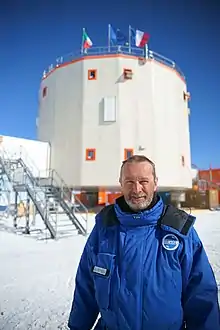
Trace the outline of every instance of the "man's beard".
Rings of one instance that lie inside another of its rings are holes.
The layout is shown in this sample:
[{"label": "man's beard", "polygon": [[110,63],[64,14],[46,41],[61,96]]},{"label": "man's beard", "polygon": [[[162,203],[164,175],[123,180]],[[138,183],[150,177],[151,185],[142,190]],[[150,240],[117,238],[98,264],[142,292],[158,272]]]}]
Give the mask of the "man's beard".
[{"label": "man's beard", "polygon": [[[140,211],[145,209],[149,207],[149,206],[152,202],[153,198],[154,194],[147,196],[143,196],[145,197],[142,202],[137,203],[133,203],[132,201],[125,198],[126,203],[127,203],[131,210],[136,211]],[[136,197],[138,197],[137,195]],[[140,195],[139,197],[141,197]]]}]

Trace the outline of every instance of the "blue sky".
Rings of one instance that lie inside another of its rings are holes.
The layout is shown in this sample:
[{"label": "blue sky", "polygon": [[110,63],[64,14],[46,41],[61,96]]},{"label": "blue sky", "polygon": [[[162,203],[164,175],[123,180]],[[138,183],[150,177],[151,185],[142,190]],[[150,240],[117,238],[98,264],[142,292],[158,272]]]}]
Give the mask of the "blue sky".
[{"label": "blue sky", "polygon": [[95,45],[107,45],[107,28],[108,22],[127,33],[129,24],[136,28],[148,32],[151,36],[149,48],[176,61],[186,76],[189,90],[192,96],[190,104],[191,112],[190,122],[191,138],[192,162],[201,168],[207,168],[211,162],[212,167],[220,167],[220,36],[220,1],[192,0],[159,0],[145,1],[141,0],[129,1],[115,0],[107,2],[85,0],[81,2],[70,0],[2,0],[0,10],[0,66],[1,70],[0,81],[0,111],[1,115],[0,126],[0,134],[31,138],[36,138],[35,120],[38,109],[38,93],[43,70],[59,56],[70,52],[80,47],[82,32],[82,27],[86,28]]}]

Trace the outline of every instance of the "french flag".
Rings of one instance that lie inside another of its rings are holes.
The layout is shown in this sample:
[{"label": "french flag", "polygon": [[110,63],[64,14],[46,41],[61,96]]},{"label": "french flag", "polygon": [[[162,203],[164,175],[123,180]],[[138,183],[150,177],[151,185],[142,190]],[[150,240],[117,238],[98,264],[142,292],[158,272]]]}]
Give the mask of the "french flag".
[{"label": "french flag", "polygon": [[139,30],[136,30],[135,37],[135,41],[136,47],[141,47],[141,48],[145,46],[148,42],[150,37],[149,34]]}]

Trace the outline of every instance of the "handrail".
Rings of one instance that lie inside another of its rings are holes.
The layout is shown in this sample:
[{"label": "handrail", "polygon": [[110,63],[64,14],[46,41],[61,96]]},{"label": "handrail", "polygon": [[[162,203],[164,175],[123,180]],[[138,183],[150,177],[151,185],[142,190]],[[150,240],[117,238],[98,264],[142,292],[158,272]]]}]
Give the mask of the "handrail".
[{"label": "handrail", "polygon": [[[22,164],[21,163],[23,170],[22,176],[22,180],[19,180],[19,183],[27,185],[28,189],[33,189],[33,196],[34,200],[33,201],[37,207],[39,207],[39,203],[41,204],[42,210],[46,211],[45,215],[43,221],[44,219],[45,224],[50,231],[54,238],[56,237],[56,231],[51,224],[52,223],[54,224],[56,229],[56,223],[48,210],[47,205],[47,203],[45,203],[45,198],[44,200],[41,196],[42,192],[45,196],[45,193],[41,186],[39,186],[39,185],[36,178],[32,175],[30,176],[29,172],[27,171],[25,167],[27,167],[24,161],[22,162],[25,164],[24,168]],[[0,156],[1,156],[4,165],[5,167],[5,161],[9,161],[13,160],[20,161],[18,160],[22,158],[13,157],[1,146],[0,150],[1,150]],[[12,175],[11,171],[7,168],[7,174],[10,178],[11,182],[18,183],[18,182],[15,181],[14,174]],[[24,174],[27,173],[27,175]]]},{"label": "handrail", "polygon": [[154,52],[150,50],[149,53],[149,58],[151,58],[159,61],[164,63],[165,64],[166,64],[171,67],[175,68],[175,62],[173,60],[167,59],[169,58],[162,56],[164,55],[160,55],[159,53]]},{"label": "handrail", "polygon": [[39,170],[37,166],[33,160],[29,155],[27,151],[24,147],[25,146],[20,146],[19,151],[11,153],[7,150],[6,152],[6,148],[2,146],[2,151],[6,154],[7,154],[8,159],[15,160],[22,159],[23,161],[28,167],[31,171],[33,176],[35,177],[39,177],[40,170]]},{"label": "handrail", "polygon": [[[52,172],[52,180],[54,180],[58,185],[58,187],[60,187],[64,195],[68,200],[70,197],[66,192],[67,190],[70,194],[71,196],[72,192],[71,190],[60,175],[57,171],[53,169]],[[78,196],[74,196],[74,197],[77,202],[82,208],[85,211],[86,215],[88,214],[88,210],[84,204],[76,197]]]},{"label": "handrail", "polygon": [[47,75],[55,69],[63,65],[64,64],[69,63],[77,59],[84,58],[91,56],[106,56],[110,55],[123,54],[133,56],[139,58],[149,58],[164,64],[165,65],[172,68],[177,71],[185,81],[185,77],[181,69],[177,66],[175,62],[160,54],[150,50],[148,50],[146,55],[146,51],[144,48],[134,47],[123,46],[117,45],[119,46],[109,46],[111,47],[104,46],[96,47],[92,47],[83,52],[79,50],[74,52],[69,53],[63,56],[58,57],[55,62],[55,64],[51,64],[43,73],[43,79],[47,77]]},{"label": "handrail", "polygon": [[[57,217],[55,221],[52,216],[51,217],[47,207],[47,202],[46,204],[44,208],[43,208],[41,204],[42,202],[41,196],[38,193],[40,192],[35,189],[29,186],[26,181],[27,179],[27,177],[24,178],[27,191],[32,200],[41,216],[44,220],[46,226],[49,230],[52,236],[52,238],[56,238],[57,232]],[[51,224],[52,222],[53,224],[53,225]],[[38,199],[39,197],[39,201]],[[55,229],[54,227],[55,225]]]},{"label": "handrail", "polygon": [[[26,171],[28,174],[29,180],[31,180],[34,187],[40,189],[43,193],[44,191],[38,181],[38,178],[40,178],[40,171],[25,149],[25,148],[21,147],[19,155],[13,155],[13,159],[20,162],[22,166]],[[68,186],[64,181],[60,175],[54,170],[49,170],[49,179],[53,180],[52,181],[51,184],[53,184],[61,189],[62,198],[66,203],[70,200],[72,193],[71,189]],[[86,232],[87,232],[88,222],[88,210],[82,202],[75,196],[75,201],[76,201],[79,206],[75,203],[73,204],[71,203],[74,208],[74,212],[79,211],[79,207],[80,206],[83,210],[85,214],[85,216],[82,215],[81,212],[78,212],[85,223],[86,228]],[[7,159],[11,159],[11,155],[7,155]],[[5,151],[2,147],[3,153],[7,154],[6,149]]]},{"label": "handrail", "polygon": [[[0,156],[2,160],[4,167],[5,167],[8,169],[6,165],[5,162],[5,160],[9,160],[7,161],[11,160],[9,159],[16,160],[12,157],[11,159],[7,151],[1,146],[0,151]],[[10,174],[12,174],[10,171],[7,173],[11,181],[13,180],[13,176]],[[6,154],[6,158],[5,156]]]},{"label": "handrail", "polygon": [[[53,169],[52,168],[49,172],[50,185],[55,188],[58,188],[60,193],[61,200],[60,201],[60,206],[63,208],[72,221],[74,221],[75,226],[80,230],[82,234],[88,234],[88,214],[89,214],[88,210],[85,206],[85,205],[81,203],[81,201],[76,198],[75,199],[79,205],[76,204],[71,202],[72,191],[67,185],[58,173]],[[79,207],[80,205],[84,212],[81,212],[81,211]],[[77,215],[80,216],[81,220],[77,217]],[[72,220],[73,216],[74,220]],[[81,222],[83,219],[83,223]]]},{"label": "handrail", "polygon": [[203,190],[208,190],[209,187],[214,188],[218,190],[220,190],[220,184],[218,184],[212,181],[204,179],[198,179],[198,185],[200,188],[202,184],[204,188]]},{"label": "handrail", "polygon": [[32,181],[34,185],[36,185],[36,181],[35,177],[34,177],[32,172],[31,170],[26,164],[21,157],[20,159],[19,157],[18,161],[22,167],[28,174],[29,178],[31,178]]},{"label": "handrail", "polygon": [[28,168],[29,168],[32,174],[35,178],[40,176],[40,171],[38,167],[33,160],[29,155],[26,149],[22,146],[20,148],[20,157]]}]

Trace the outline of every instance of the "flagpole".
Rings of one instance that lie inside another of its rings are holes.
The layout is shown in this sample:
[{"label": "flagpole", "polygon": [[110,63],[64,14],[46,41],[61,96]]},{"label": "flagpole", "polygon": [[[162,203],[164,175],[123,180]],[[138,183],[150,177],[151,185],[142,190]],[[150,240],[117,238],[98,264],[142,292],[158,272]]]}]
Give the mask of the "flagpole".
[{"label": "flagpole", "polygon": [[129,53],[131,53],[131,27],[129,24]]},{"label": "flagpole", "polygon": [[111,26],[112,25],[108,24],[108,52],[110,52],[110,45],[111,47],[110,38],[111,30]]},{"label": "flagpole", "polygon": [[84,51],[84,46],[83,48],[84,44],[83,46],[84,38],[85,28],[82,29],[82,34],[81,47],[81,51],[82,55]]},{"label": "flagpole", "polygon": [[210,163],[210,166],[209,177],[211,183],[213,179],[212,176],[212,167]]}]

